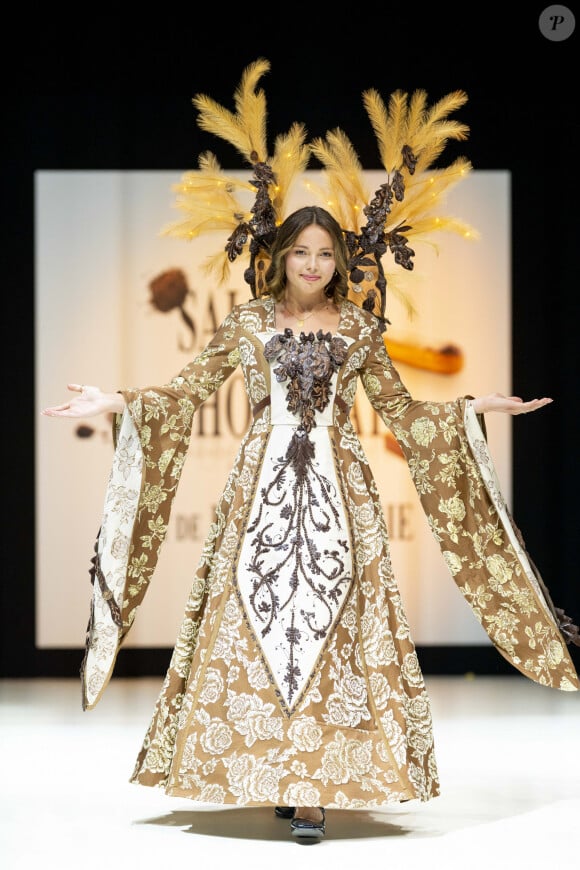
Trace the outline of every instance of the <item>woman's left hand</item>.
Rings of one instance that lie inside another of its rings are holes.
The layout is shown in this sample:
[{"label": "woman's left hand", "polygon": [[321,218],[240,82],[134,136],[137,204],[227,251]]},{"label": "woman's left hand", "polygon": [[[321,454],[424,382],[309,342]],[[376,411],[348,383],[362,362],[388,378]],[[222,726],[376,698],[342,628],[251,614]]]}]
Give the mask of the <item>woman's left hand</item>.
[{"label": "woman's left hand", "polygon": [[552,402],[553,399],[547,397],[525,401],[520,397],[515,396],[507,397],[500,393],[493,393],[486,396],[478,397],[472,400],[472,404],[475,411],[480,414],[494,411],[508,413],[513,415],[524,414],[537,410]]}]

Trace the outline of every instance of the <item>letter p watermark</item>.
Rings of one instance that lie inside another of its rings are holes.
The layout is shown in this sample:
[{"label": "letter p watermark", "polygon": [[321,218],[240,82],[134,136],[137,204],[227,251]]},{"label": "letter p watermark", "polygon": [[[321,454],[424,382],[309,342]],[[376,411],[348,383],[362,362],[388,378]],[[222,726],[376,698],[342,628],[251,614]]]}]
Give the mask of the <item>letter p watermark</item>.
[{"label": "letter p watermark", "polygon": [[566,39],[574,32],[575,26],[575,17],[572,11],[568,7],[561,5],[552,5],[545,8],[542,12],[539,18],[539,27],[540,31],[544,37],[552,41],[562,41]]}]

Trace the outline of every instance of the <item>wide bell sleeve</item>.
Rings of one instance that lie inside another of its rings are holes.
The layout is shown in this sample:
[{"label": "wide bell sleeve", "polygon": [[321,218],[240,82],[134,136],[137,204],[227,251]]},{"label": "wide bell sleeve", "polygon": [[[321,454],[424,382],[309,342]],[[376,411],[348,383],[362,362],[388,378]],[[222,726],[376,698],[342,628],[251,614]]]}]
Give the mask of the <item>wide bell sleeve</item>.
[{"label": "wide bell sleeve", "polygon": [[369,338],[366,355],[360,374],[365,391],[373,407],[396,438],[403,452],[430,528],[454,581],[499,653],[524,675],[539,684],[568,691],[579,690],[580,682],[566,643],[578,643],[577,629],[563,613],[555,608],[540,576],[530,558],[521,535],[508,511],[486,441],[483,418],[475,413],[469,396],[449,402],[413,401],[388,355],[379,330]]},{"label": "wide bell sleeve", "polygon": [[239,365],[239,325],[235,310],[225,319],[208,345],[167,385],[121,390],[126,400],[126,411],[116,416],[113,427],[114,453],[111,470],[106,489],[103,515],[92,561],[91,577],[93,589],[84,658],[81,668],[82,697],[83,709],[92,709],[96,705],[112,675],[119,650],[131,627],[157,564],[160,548],[166,536],[171,511],[189,445],[194,415],[199,406],[217,390]]}]

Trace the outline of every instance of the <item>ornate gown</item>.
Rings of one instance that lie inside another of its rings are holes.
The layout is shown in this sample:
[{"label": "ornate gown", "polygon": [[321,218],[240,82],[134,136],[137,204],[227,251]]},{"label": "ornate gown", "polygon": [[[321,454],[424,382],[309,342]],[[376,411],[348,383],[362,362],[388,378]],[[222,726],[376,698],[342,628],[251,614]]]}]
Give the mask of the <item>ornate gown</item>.
[{"label": "ornate gown", "polygon": [[417,402],[410,396],[388,356],[374,316],[345,301],[336,335],[276,331],[273,301],[264,297],[233,308],[206,349],[166,386],[124,390],[128,410],[116,420],[114,457],[94,563],[94,591],[82,672],[83,706],[89,710],[99,701],[154,571],[187,450],[196,409],[241,365],[253,415],[218,503],[201,555],[170,664],[130,781],[206,804],[247,806],[302,805],[348,808],[376,807],[412,799],[428,800],[439,793],[429,699],[390,562],[388,535],[375,480],[349,417],[359,378],[371,403],[402,448],[430,526],[452,577],[499,652],[527,677],[548,687],[576,691],[580,685],[550,600],[504,504],[482,426],[467,397],[448,402]]}]

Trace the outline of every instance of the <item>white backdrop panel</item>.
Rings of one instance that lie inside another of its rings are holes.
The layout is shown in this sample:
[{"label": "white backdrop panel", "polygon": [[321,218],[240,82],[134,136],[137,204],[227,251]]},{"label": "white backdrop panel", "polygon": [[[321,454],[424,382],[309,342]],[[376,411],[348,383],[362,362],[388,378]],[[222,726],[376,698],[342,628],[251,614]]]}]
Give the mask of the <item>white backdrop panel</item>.
[{"label": "white backdrop panel", "polygon": [[[36,398],[38,409],[64,400],[67,382],[96,383],[106,390],[167,382],[201,349],[231,306],[250,297],[242,276],[244,264],[235,264],[228,286],[219,288],[199,269],[204,255],[226,240],[223,235],[187,242],[159,235],[162,227],[177,218],[170,186],[180,179],[176,172],[38,171],[35,178],[36,243],[35,248]],[[415,398],[439,400],[494,391],[511,392],[510,179],[508,172],[474,172],[450,192],[444,210],[477,227],[482,237],[474,243],[444,232],[435,246],[416,245],[415,271],[399,275],[399,283],[412,292],[419,314],[411,321],[392,293],[388,297],[389,335],[433,347],[454,344],[463,352],[464,368],[452,375],[431,373],[397,362],[400,373]],[[101,516],[113,449],[108,420],[91,418],[82,423],[38,417],[36,445],[36,638],[38,648],[82,647],[90,598],[89,568]],[[215,501],[224,483],[248,419],[241,374],[236,372],[194,422],[194,436],[157,572],[128,640],[127,646],[172,647]],[[488,640],[449,576],[423,515],[404,461],[386,447],[385,430],[360,390],[356,402],[361,436],[381,491],[391,535],[392,558],[416,644],[488,644]],[[507,502],[511,502],[511,419],[504,415],[491,415],[487,421],[489,441]],[[182,306],[194,329],[178,308],[163,313],[153,306],[149,283],[168,269],[180,269],[190,291]],[[297,186],[289,208],[311,201],[303,187]],[[369,191],[384,182],[384,172],[367,172]],[[318,172],[306,172],[305,181],[320,181]],[[250,171],[236,173],[248,180]]]}]

